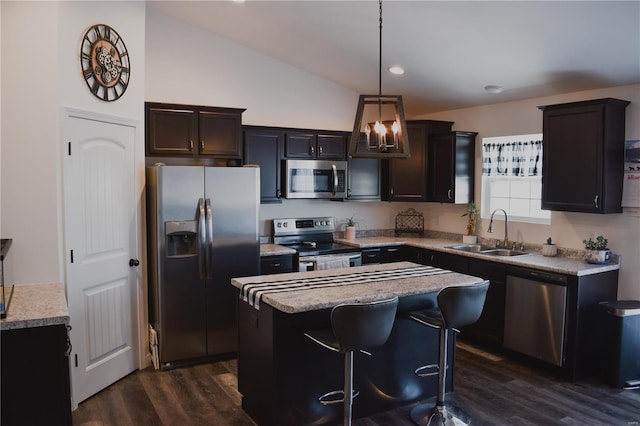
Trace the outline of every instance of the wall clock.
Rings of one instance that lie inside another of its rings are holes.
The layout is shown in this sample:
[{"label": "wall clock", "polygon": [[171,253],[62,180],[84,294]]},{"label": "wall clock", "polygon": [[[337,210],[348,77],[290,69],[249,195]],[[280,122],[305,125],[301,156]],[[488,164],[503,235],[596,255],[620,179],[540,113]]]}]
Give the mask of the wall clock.
[{"label": "wall clock", "polygon": [[90,90],[95,96],[104,101],[114,101],[120,98],[127,89],[130,77],[130,69],[129,56],[124,42],[118,33],[108,25],[98,24],[89,28],[83,37],[80,54],[80,60],[84,78]]}]

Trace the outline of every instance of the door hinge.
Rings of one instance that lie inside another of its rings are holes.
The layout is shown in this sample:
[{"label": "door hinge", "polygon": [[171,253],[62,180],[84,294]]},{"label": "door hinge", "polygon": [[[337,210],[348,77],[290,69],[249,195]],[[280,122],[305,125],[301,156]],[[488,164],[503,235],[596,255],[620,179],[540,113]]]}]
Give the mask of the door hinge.
[{"label": "door hinge", "polygon": [[68,155],[71,156],[71,142],[68,142]]},{"label": "door hinge", "polygon": [[70,250],[70,263],[74,263],[74,257],[73,250]]},{"label": "door hinge", "polygon": [[75,359],[75,367],[78,367],[78,356],[76,353],[74,357]]}]

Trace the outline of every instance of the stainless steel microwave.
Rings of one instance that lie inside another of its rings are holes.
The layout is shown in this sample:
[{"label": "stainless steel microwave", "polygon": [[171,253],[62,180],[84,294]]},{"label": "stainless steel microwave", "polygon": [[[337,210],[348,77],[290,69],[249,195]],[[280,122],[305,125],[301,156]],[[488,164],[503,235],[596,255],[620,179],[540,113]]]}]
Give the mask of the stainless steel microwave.
[{"label": "stainless steel microwave", "polygon": [[284,187],[284,194],[285,198],[346,198],[347,190],[347,161],[313,160],[284,160],[284,174],[285,178]]}]

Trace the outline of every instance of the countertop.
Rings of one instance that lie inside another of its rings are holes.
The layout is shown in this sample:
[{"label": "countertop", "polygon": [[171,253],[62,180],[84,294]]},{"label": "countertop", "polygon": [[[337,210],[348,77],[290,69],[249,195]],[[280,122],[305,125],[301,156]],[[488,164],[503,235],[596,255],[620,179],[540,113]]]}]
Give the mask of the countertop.
[{"label": "countertop", "polygon": [[[395,278],[382,281],[373,280],[361,283],[356,283],[327,287],[316,288],[310,287],[293,291],[286,291],[264,294],[260,303],[265,303],[285,313],[295,313],[330,308],[341,303],[348,303],[381,300],[395,296],[401,297],[436,292],[445,287],[460,285],[469,285],[484,282],[481,278],[449,271],[438,270],[444,272],[436,275],[419,276],[407,278]],[[246,284],[276,283],[293,280],[301,281],[317,278],[326,278],[327,280],[352,274],[359,274],[367,272],[397,270],[416,267],[421,268],[430,268],[410,262],[397,262],[384,264],[370,265],[348,268],[279,274],[237,278],[231,280],[232,284],[239,289]]]},{"label": "countertop", "polygon": [[353,240],[341,239],[336,239],[336,242],[361,248],[367,248],[400,245],[405,245],[434,250],[512,265],[531,268],[570,275],[582,276],[616,270],[620,268],[619,262],[612,262],[604,265],[596,264],[590,264],[581,259],[565,257],[547,257],[538,252],[532,252],[526,255],[518,256],[490,256],[482,254],[457,250],[447,247],[462,243],[450,240],[427,238],[405,237],[366,237]]},{"label": "countertop", "polygon": [[273,244],[260,244],[260,256],[262,257],[266,256],[285,255],[295,254],[296,250],[281,245]]},{"label": "countertop", "polygon": [[[20,285],[15,286],[7,314],[7,318],[0,320],[0,330],[6,330],[46,326],[63,324],[68,326],[70,319],[64,289],[60,283],[50,283],[46,284]],[[5,287],[7,301],[9,296],[11,287]]]}]

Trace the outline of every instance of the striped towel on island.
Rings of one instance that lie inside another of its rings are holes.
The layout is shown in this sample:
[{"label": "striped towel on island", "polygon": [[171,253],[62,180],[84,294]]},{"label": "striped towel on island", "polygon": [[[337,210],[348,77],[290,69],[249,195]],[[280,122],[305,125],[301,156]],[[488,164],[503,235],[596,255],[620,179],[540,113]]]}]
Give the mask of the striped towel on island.
[{"label": "striped towel on island", "polygon": [[452,271],[429,266],[417,266],[408,268],[376,271],[368,271],[349,273],[342,273],[338,275],[327,275],[319,277],[314,277],[299,279],[289,279],[271,282],[266,282],[246,283],[242,285],[240,293],[240,298],[255,308],[259,310],[260,301],[265,294],[283,292],[341,286],[371,282],[382,281],[416,277],[451,273]]}]

